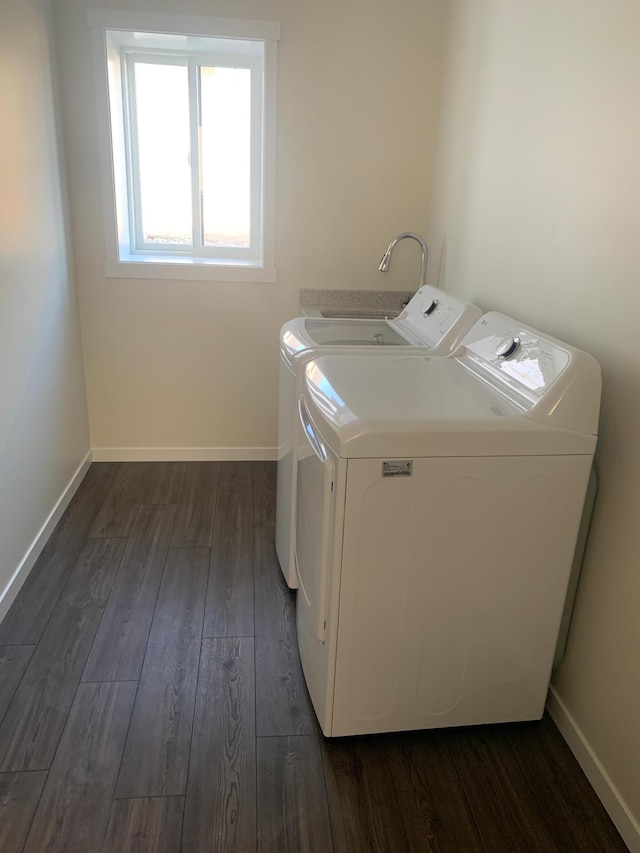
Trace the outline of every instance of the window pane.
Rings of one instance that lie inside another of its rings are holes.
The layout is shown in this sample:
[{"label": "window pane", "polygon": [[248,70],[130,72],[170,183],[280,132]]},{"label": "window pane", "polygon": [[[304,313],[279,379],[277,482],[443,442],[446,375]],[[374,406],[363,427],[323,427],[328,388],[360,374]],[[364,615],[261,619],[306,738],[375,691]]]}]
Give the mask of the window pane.
[{"label": "window pane", "polygon": [[200,68],[202,189],[203,242],[205,246],[250,247],[250,94],[251,70],[246,68],[204,67]]},{"label": "window pane", "polygon": [[188,73],[186,66],[136,62],[134,72],[137,115],[137,127],[141,196],[140,201],[143,242],[150,244],[191,247],[192,243],[192,218],[189,117]]}]

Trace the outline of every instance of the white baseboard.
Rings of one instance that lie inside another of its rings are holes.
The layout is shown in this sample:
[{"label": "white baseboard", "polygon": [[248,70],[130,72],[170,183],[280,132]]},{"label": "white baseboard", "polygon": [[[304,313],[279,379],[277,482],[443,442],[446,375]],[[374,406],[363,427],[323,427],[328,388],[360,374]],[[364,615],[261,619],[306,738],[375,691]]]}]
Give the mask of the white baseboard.
[{"label": "white baseboard", "polygon": [[177,461],[275,461],[277,457],[277,448],[263,447],[253,448],[237,447],[103,447],[93,448],[93,461],[100,462],[127,462],[150,461],[154,462]]},{"label": "white baseboard", "polygon": [[631,853],[640,853],[640,826],[636,820],[597,757],[583,733],[555,690],[551,685],[547,700],[547,709],[574,755]]},{"label": "white baseboard", "polygon": [[65,511],[83,479],[92,461],[92,454],[90,450],[79,466],[60,496],[39,532],[31,544],[0,596],[0,622],[4,618],[58,522]]}]

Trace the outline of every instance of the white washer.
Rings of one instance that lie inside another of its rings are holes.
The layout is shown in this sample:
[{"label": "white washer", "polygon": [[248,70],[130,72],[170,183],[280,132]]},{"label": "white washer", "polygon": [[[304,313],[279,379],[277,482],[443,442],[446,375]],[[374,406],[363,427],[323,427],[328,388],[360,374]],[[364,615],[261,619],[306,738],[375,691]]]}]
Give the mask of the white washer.
[{"label": "white washer", "polygon": [[591,356],[492,312],[478,321],[455,354],[445,359],[399,355],[379,360],[349,356],[320,356],[306,364],[304,393],[299,402],[296,556],[299,575],[297,623],[301,659],[311,698],[324,735],[333,736],[535,719],[542,716],[597,434],[601,386],[600,367]]},{"label": "white washer", "polygon": [[293,437],[297,417],[296,400],[300,391],[305,363],[321,352],[348,353],[356,347],[361,355],[387,355],[397,347],[422,347],[424,353],[448,354],[454,350],[466,333],[482,314],[477,306],[462,301],[434,287],[424,286],[416,294],[397,318],[392,320],[350,320],[297,318],[285,323],[280,332],[279,416],[278,429],[278,455],[275,538],[277,555],[288,586],[294,590],[298,586],[294,556],[296,465],[293,449]]}]

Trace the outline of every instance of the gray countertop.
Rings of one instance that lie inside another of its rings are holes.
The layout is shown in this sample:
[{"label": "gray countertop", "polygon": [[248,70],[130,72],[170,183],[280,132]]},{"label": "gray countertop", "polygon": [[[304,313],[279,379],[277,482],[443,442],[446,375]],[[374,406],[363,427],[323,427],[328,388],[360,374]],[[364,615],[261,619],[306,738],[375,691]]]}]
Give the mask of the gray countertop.
[{"label": "gray countertop", "polygon": [[400,313],[406,301],[414,295],[414,291],[382,291],[339,289],[316,289],[306,288],[300,290],[300,308],[302,316],[311,317],[333,316],[352,317],[375,317],[386,316],[395,317]]}]

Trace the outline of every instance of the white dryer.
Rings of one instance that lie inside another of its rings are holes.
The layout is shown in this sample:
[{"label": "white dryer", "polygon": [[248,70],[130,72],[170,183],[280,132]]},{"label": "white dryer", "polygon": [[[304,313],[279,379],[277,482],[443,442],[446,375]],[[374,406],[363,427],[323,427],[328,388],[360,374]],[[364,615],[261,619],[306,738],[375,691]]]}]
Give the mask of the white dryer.
[{"label": "white dryer", "polygon": [[299,402],[296,556],[299,575],[297,626],[301,659],[311,698],[324,735],[333,736],[537,719],[542,716],[597,434],[601,388],[600,367],[592,357],[501,315],[491,312],[478,321],[455,354],[445,359],[398,355],[383,359],[323,355],[306,363],[304,390]]},{"label": "white dryer", "polygon": [[300,393],[305,363],[320,353],[347,353],[357,348],[360,355],[387,355],[398,347],[421,347],[423,353],[450,354],[481,315],[480,309],[434,287],[424,286],[416,294],[397,318],[390,320],[352,320],[296,318],[286,323],[280,333],[279,415],[278,428],[278,453],[275,538],[277,555],[285,578],[290,589],[298,586],[294,555],[295,519],[296,462],[293,450],[293,439],[297,415],[296,400]]}]

